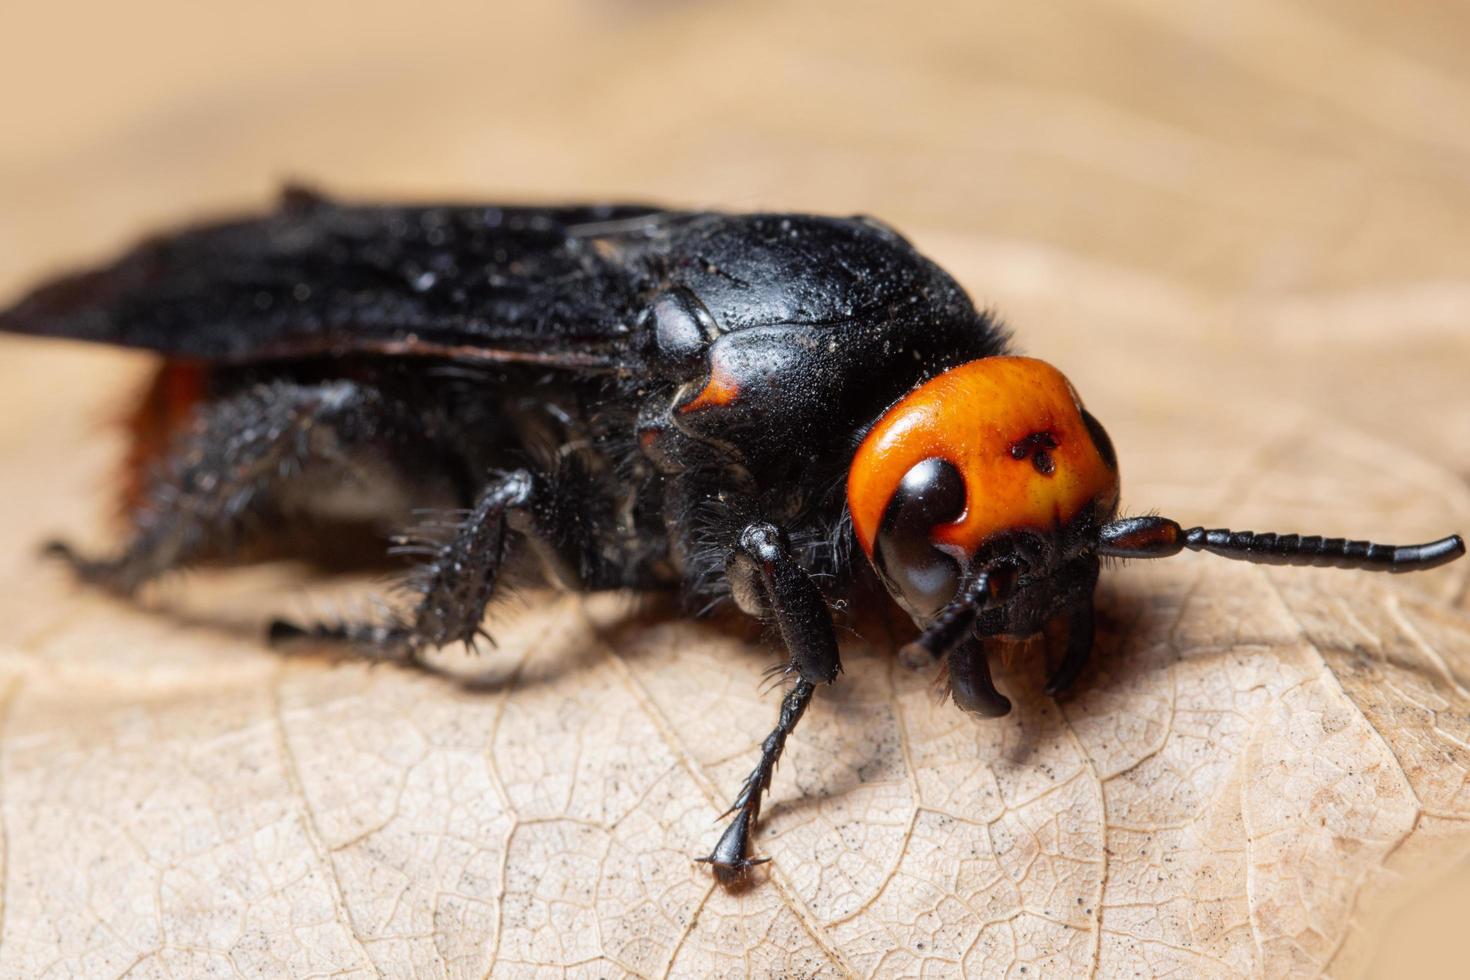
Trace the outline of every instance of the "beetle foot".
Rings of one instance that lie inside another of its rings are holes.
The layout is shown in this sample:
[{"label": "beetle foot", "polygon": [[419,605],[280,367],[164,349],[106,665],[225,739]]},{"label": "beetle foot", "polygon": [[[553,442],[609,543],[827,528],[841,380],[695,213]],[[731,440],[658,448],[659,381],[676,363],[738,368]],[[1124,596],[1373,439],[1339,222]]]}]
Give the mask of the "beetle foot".
[{"label": "beetle foot", "polygon": [[748,858],[752,819],[752,810],[743,807],[729,824],[709,856],[694,859],[699,863],[709,864],[716,878],[724,884],[734,884],[743,880],[752,868],[767,862],[769,858]]}]

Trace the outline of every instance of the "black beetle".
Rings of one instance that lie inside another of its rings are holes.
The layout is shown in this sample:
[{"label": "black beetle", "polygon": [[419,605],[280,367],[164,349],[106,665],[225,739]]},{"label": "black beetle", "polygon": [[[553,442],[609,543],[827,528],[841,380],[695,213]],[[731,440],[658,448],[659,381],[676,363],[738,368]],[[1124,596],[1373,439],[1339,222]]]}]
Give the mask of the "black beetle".
[{"label": "black beetle", "polygon": [[[1181,527],[1162,517],[1116,518],[1120,482],[1112,444],[1064,377],[1044,362],[1008,355],[1007,335],[951,278],[887,226],[866,218],[666,211],[647,207],[344,206],[292,189],[275,213],[151,238],[113,264],[50,281],[0,315],[0,329],[158,350],[166,360],[134,420],[130,539],[115,555],[95,560],[51,544],[84,580],[126,594],[169,569],[238,555],[241,540],[293,519],[351,527],[408,528],[393,550],[417,558],[411,605],[376,621],[272,628],[272,636],[341,639],[376,656],[415,657],[422,649],[475,640],[504,566],[521,545],[551,581],[573,590],[678,588],[699,604],[729,596],[744,611],[774,623],[786,648],[791,686],[709,862],[726,879],[750,868],[749,838],[779,755],[818,686],[841,671],[829,602],[854,586],[853,544],[922,632],[900,652],[914,667],[944,658],[955,704],[981,716],[1005,715],[1011,704],[993,687],[983,637],[1032,635],[1059,616],[1068,625],[1066,651],[1047,689],[1058,694],[1078,678],[1093,642],[1092,596],[1102,556],[1157,558],[1188,548],[1250,561],[1404,571],[1435,566],[1464,554],[1459,536],[1416,546]],[[421,509],[437,508],[433,519],[410,526]]]}]

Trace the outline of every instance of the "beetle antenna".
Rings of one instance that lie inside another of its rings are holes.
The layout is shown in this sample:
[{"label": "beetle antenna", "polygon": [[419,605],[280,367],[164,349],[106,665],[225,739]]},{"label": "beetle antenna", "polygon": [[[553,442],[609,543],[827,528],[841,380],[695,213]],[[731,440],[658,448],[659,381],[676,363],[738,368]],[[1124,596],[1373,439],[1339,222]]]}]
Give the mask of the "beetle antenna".
[{"label": "beetle antenna", "polygon": [[1018,570],[1010,564],[1000,564],[982,570],[941,610],[916,639],[904,645],[899,652],[900,661],[911,669],[920,669],[943,657],[967,636],[982,611],[1006,600],[1014,590],[1018,577]]},{"label": "beetle antenna", "polygon": [[1098,555],[1123,558],[1168,558],[1185,549],[1206,552],[1251,563],[1344,568],[1399,573],[1434,568],[1465,555],[1465,541],[1457,534],[1419,545],[1388,545],[1359,540],[1195,527],[1186,530],[1169,518],[1148,516],[1122,519],[1105,524],[1099,532]]}]

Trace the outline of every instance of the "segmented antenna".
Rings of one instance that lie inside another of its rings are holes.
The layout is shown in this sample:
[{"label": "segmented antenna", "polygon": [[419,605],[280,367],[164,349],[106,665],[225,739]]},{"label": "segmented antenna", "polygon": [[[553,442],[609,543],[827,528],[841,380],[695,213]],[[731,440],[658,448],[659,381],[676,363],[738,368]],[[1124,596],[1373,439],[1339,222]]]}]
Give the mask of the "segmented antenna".
[{"label": "segmented antenna", "polygon": [[1462,556],[1465,552],[1464,542],[1456,534],[1429,543],[1414,545],[1389,545],[1360,540],[1291,534],[1261,533],[1196,527],[1184,531],[1184,546],[1191,550],[1208,552],[1229,558],[1259,563],[1385,571],[1398,573],[1432,568]]},{"label": "segmented antenna", "polygon": [[1414,545],[1392,545],[1311,535],[1265,533],[1196,527],[1184,530],[1175,521],[1160,517],[1139,517],[1110,522],[1100,530],[1098,554],[1126,558],[1166,558],[1184,549],[1207,552],[1225,557],[1254,563],[1354,569],[1398,573],[1430,569],[1462,557],[1466,550],[1462,538],[1456,534],[1431,542]]}]

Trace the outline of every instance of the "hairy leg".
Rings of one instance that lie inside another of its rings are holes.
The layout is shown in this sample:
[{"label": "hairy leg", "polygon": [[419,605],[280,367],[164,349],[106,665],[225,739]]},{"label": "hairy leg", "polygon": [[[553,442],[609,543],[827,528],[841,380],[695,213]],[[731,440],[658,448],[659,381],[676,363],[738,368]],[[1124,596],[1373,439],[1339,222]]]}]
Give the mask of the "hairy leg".
[{"label": "hairy leg", "polygon": [[712,866],[717,876],[726,881],[738,879],[761,860],[749,858],[751,835],[786,740],[805,712],[818,683],[834,681],[841,667],[831,616],[823,597],[804,569],[791,557],[785,534],[770,524],[758,522],[743,529],[725,567],[737,602],[745,611],[763,613],[775,622],[791,659],[787,671],[798,679],[783,698],[778,724],[762,743],[759,759],[727,814],[735,814],[710,855],[699,860]]},{"label": "hairy leg", "polygon": [[518,539],[527,541],[544,566],[548,577],[568,588],[580,588],[603,577],[588,539],[576,522],[567,520],[566,488],[551,479],[520,469],[495,473],[482,490],[474,506],[453,524],[432,523],[400,538],[394,553],[420,558],[422,562],[407,578],[408,591],[414,598],[410,608],[389,613],[381,619],[300,626],[280,621],[271,625],[271,640],[279,642],[302,638],[346,642],[377,658],[415,659],[422,651],[460,642],[474,647],[477,637],[486,636],[481,626],[487,607],[496,595],[506,563]]},{"label": "hairy leg", "polygon": [[699,860],[712,866],[716,875],[723,881],[737,881],[752,867],[768,859],[750,859],[750,838],[760,813],[763,796],[769,786],[787,738],[801,719],[815,691],[815,684],[800,679],[783,698],[778,724],[762,743],[760,758],[755,768],[747,778],[734,802],[724,815],[735,814],[709,855]]},{"label": "hairy leg", "polygon": [[346,478],[356,471],[380,469],[385,450],[423,440],[418,418],[373,387],[349,381],[301,384],[284,381],[260,385],[209,405],[151,481],[129,540],[116,554],[100,558],[84,557],[60,541],[47,546],[47,552],[67,561],[83,580],[120,594],[129,594],[166,571],[229,552],[252,520],[275,507],[299,484],[306,466],[321,463],[340,468]]},{"label": "hairy leg", "polygon": [[302,627],[281,620],[271,625],[270,636],[274,643],[301,638],[346,642],[379,657],[415,657],[420,651],[456,642],[473,645],[479,635],[485,607],[494,595],[511,544],[510,511],[528,507],[533,499],[534,480],[524,469],[497,475],[481,493],[474,507],[453,527],[432,523],[420,527],[417,533],[400,537],[394,553],[425,559],[408,577],[409,592],[417,596],[410,611],[391,612],[379,621],[368,620],[318,624]]}]

